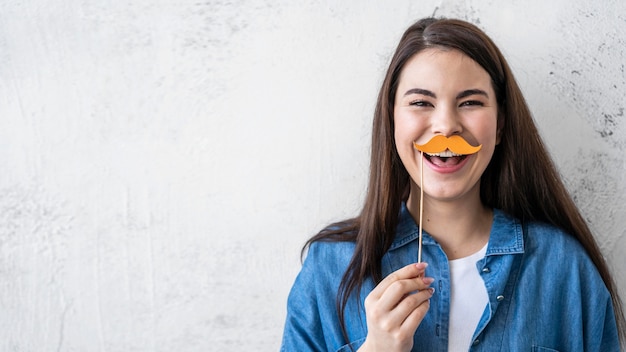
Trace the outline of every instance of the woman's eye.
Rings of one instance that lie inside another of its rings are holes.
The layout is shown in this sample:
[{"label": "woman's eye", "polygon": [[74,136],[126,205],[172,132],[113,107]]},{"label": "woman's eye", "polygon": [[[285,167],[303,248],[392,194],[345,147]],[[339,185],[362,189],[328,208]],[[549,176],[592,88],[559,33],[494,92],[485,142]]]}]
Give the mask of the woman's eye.
[{"label": "woman's eye", "polygon": [[429,103],[429,102],[421,100],[417,100],[409,103],[409,105],[419,107],[428,107],[433,105]]},{"label": "woman's eye", "polygon": [[473,100],[469,100],[461,103],[460,106],[482,106],[484,105],[481,101]]}]

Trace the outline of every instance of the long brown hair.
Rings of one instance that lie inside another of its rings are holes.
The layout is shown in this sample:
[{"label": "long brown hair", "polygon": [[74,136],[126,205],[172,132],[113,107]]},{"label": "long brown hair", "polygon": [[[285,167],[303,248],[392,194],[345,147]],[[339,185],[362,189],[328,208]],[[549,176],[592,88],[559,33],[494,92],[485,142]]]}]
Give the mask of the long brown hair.
[{"label": "long brown hair", "polygon": [[303,251],[314,241],[354,241],[356,245],[353,255],[339,286],[337,309],[343,332],[347,339],[344,311],[351,294],[360,291],[363,282],[370,276],[376,284],[382,280],[381,259],[393,243],[401,204],[408,196],[410,179],[398,155],[394,138],[393,108],[401,71],[409,59],[424,49],[437,48],[458,50],[477,62],[490,75],[497,100],[501,126],[501,141],[481,178],[480,197],[485,206],[500,209],[524,221],[541,221],[557,226],[573,236],[582,244],[594,263],[611,295],[621,341],[626,341],[626,326],[620,298],[606,262],[589,228],[566,189],[542,141],[525,100],[504,57],[490,38],[476,26],[461,20],[426,18],[415,23],[405,31],[391,60],[379,93],[374,115],[369,180],[364,206],[357,217],[331,225],[307,241]]}]

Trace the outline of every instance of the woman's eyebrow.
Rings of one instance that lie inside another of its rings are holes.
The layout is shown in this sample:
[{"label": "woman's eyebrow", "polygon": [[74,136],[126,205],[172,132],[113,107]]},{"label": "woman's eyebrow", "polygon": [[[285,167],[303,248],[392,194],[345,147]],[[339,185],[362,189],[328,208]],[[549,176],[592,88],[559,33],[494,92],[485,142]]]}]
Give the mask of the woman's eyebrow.
[{"label": "woman's eyebrow", "polygon": [[[470,89],[460,92],[456,97],[456,99],[461,99],[473,95],[482,95],[488,98],[490,98],[486,91],[479,89]],[[433,98],[437,98],[436,94],[430,90],[419,88],[412,88],[405,92],[404,97],[413,94],[418,94],[428,96]]]},{"label": "woman's eyebrow", "polygon": [[488,98],[489,98],[489,96],[486,91],[479,89],[469,89],[461,92],[456,96],[456,99],[460,99],[473,95],[482,95]]},{"label": "woman's eyebrow", "polygon": [[407,96],[413,94],[419,94],[427,96],[434,98],[436,98],[436,94],[431,91],[425,89],[417,88],[414,88],[407,90],[404,95],[405,96]]}]

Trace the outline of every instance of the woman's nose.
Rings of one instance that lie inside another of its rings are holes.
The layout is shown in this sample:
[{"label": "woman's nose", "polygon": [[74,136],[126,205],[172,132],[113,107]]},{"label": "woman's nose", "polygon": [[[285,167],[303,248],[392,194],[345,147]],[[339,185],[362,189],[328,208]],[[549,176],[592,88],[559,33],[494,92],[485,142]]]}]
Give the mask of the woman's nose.
[{"label": "woman's nose", "polygon": [[440,134],[446,136],[450,136],[456,134],[460,134],[462,131],[462,126],[458,115],[456,109],[447,107],[440,107],[434,111],[431,117],[432,121],[431,126],[434,134]]}]

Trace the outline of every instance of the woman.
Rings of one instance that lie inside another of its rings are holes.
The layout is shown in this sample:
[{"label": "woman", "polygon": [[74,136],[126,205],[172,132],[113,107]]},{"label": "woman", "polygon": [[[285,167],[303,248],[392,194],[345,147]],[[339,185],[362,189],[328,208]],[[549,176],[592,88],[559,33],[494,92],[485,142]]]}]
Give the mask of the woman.
[{"label": "woman", "polygon": [[[358,217],[329,226],[307,242],[308,255],[290,293],[282,351],[453,351],[470,349],[490,351],[619,351],[619,334],[624,339],[624,319],[616,287],[592,234],[566,190],[542,142],[525,101],[505,59],[491,40],[474,25],[458,20],[425,18],[414,24],[404,34],[391,61],[377,101],[373,126],[370,177],[365,203]],[[479,151],[473,154],[456,154],[451,146],[444,153],[422,152],[416,149],[436,136],[458,136]],[[423,217],[423,248],[419,243],[418,220]],[[416,264],[420,247],[423,262]]]}]

